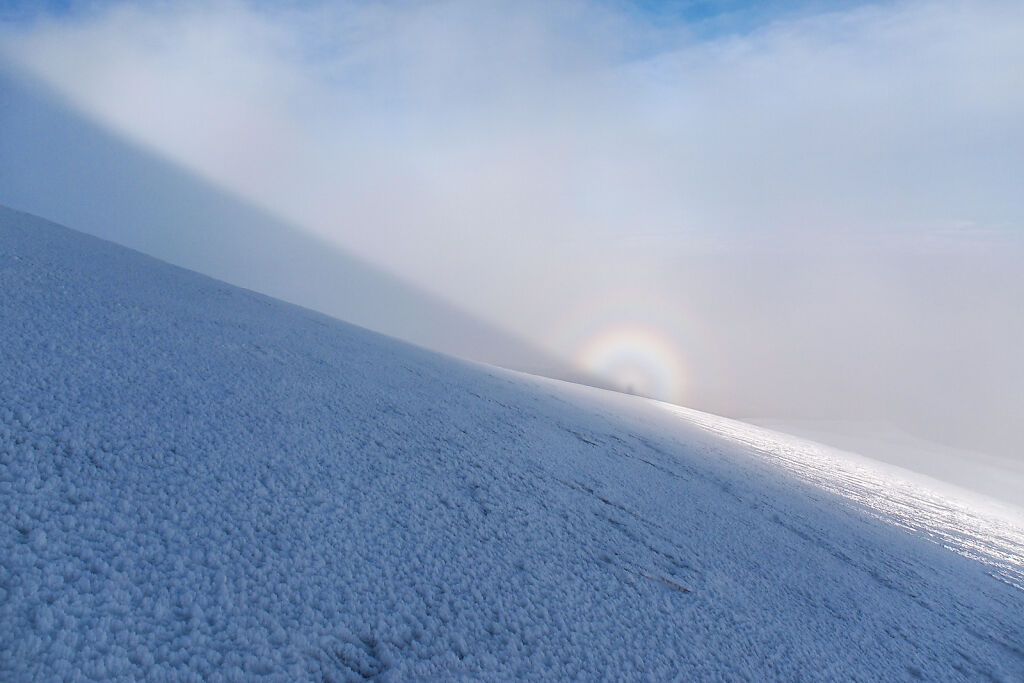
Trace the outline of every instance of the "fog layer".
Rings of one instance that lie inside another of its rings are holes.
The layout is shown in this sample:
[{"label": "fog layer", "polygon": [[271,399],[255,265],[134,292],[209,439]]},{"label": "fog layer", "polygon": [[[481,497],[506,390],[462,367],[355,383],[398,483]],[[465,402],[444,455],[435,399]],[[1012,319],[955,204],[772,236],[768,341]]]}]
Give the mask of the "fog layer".
[{"label": "fog layer", "polygon": [[118,133],[311,232],[628,390],[731,416],[886,420],[928,438],[1003,454],[1022,455],[1024,393],[1024,201],[1019,190],[1024,173],[1024,7],[1014,2],[895,2],[831,12],[796,11],[734,25],[673,19],[615,3],[301,3],[282,9],[259,3],[94,4],[6,24],[0,43],[7,58],[63,93],[71,104]]}]

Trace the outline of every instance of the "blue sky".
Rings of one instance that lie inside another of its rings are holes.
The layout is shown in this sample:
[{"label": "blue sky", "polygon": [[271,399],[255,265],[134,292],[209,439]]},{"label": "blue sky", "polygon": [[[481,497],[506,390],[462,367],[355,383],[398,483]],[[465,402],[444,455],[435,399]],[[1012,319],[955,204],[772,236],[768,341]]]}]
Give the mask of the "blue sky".
[{"label": "blue sky", "polygon": [[[840,11],[864,4],[864,0],[768,0],[753,3],[749,0],[608,0],[609,7],[635,15],[656,24],[688,24],[699,36],[712,37],[727,33],[744,32],[768,22],[823,11]],[[0,9],[0,21],[25,21],[44,16],[60,17],[75,13],[94,12],[106,6],[121,4],[115,0],[7,0]],[[295,7],[314,6],[321,3],[310,1],[288,3],[257,1],[249,4],[258,7],[291,6]],[[155,1],[130,3],[138,6],[167,4]]]},{"label": "blue sky", "polygon": [[9,0],[0,7],[0,20],[7,21],[18,21],[31,19],[43,15],[51,15],[58,16],[66,14],[70,11],[75,0]]},{"label": "blue sky", "polygon": [[767,0],[760,2],[745,0],[636,0],[632,2],[618,3],[624,6],[634,8],[637,13],[656,23],[684,23],[692,26],[697,34],[708,38],[730,33],[744,33],[766,23],[820,12],[848,10],[867,3],[863,0]]}]

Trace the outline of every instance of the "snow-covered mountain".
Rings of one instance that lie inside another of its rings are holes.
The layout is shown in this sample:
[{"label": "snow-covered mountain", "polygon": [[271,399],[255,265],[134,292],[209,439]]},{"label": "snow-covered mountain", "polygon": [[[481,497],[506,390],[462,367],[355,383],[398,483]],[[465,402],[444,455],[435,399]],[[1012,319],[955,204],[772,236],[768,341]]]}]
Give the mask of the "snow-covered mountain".
[{"label": "snow-covered mountain", "polygon": [[1024,535],[1018,522],[897,478],[898,473],[777,433],[668,405],[454,360],[176,267],[6,208],[0,217],[0,679],[126,678],[240,680],[266,674],[281,679],[594,678],[843,679],[1021,679],[1024,675]]}]

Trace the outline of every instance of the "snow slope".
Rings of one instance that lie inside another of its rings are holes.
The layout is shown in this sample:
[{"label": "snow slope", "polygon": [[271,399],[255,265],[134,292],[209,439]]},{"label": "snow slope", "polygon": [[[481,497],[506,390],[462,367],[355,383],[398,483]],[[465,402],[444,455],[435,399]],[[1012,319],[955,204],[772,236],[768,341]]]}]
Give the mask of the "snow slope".
[{"label": "snow slope", "polygon": [[0,679],[140,678],[384,680],[486,678],[955,679],[1020,680],[1024,675],[1024,536],[1019,525],[883,476],[869,467],[764,430],[650,401],[456,361],[175,267],[23,214],[0,211]]},{"label": "snow slope", "polygon": [[1019,508],[1024,504],[1024,461],[1018,461],[978,451],[968,451],[933,442],[906,432],[891,424],[866,421],[755,419],[744,421],[855,453],[924,475],[940,483],[951,483]]}]

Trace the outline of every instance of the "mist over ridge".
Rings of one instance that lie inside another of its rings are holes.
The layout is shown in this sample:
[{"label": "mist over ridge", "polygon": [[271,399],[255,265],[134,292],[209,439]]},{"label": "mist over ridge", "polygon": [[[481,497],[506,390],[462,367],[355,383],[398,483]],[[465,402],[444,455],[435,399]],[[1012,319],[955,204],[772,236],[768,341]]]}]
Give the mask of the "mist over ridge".
[{"label": "mist over ridge", "polygon": [[[754,21],[677,17],[674,21],[640,6],[590,2],[560,3],[302,4],[281,9],[264,3],[98,3],[4,24],[0,39],[4,58],[61,94],[69,105],[131,143],[170,161],[496,327],[510,330],[550,356],[626,390],[726,415],[772,419],[882,421],[931,440],[1022,459],[1024,397],[1024,206],[1018,188],[1024,156],[1024,94],[1017,65],[1024,61],[1024,11],[1016,2],[886,2],[825,11],[811,3]],[[6,155],[0,201],[82,228],[59,202],[70,191],[46,167],[54,158]],[[47,178],[57,192],[21,206],[12,179]],[[310,291],[303,303],[329,309],[331,293]],[[124,195],[109,205],[76,208],[83,215],[139,201]],[[475,350],[452,334],[447,350],[471,356]],[[494,350],[493,361],[522,367],[511,351]],[[159,257],[171,243],[139,234]],[[35,141],[53,136],[40,126]]]}]

